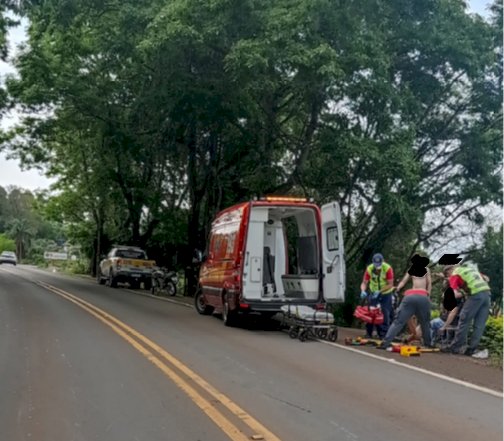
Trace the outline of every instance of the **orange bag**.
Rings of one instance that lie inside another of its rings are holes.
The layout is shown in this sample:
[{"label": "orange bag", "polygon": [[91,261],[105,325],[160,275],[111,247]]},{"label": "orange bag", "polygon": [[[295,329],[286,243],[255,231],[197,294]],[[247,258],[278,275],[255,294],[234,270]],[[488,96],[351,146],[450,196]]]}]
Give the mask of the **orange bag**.
[{"label": "orange bag", "polygon": [[354,312],[354,317],[366,323],[376,325],[381,325],[384,321],[384,317],[381,308],[377,307],[361,306],[357,306]]}]

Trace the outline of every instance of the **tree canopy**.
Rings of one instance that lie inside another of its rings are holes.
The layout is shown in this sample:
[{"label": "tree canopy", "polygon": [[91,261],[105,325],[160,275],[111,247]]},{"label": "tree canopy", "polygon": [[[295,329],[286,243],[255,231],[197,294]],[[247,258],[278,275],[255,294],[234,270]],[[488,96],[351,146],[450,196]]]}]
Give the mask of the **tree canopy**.
[{"label": "tree canopy", "polygon": [[493,203],[502,204],[502,5],[495,1],[490,22],[466,11],[462,0],[341,1],[337,0],[169,0],[112,0],[107,2],[50,0],[21,3],[21,11],[30,21],[28,41],[15,63],[20,76],[7,81],[11,103],[23,108],[25,117],[5,144],[27,164],[46,167],[58,180],[54,212],[85,236],[90,252],[98,255],[107,241],[120,240],[161,249],[159,243],[204,247],[213,214],[229,205],[261,194],[303,194],[321,202],[338,200],[345,214],[345,236],[349,280],[356,279],[373,252],[401,253],[403,265],[418,247],[436,240],[461,220],[482,226],[481,208]]}]

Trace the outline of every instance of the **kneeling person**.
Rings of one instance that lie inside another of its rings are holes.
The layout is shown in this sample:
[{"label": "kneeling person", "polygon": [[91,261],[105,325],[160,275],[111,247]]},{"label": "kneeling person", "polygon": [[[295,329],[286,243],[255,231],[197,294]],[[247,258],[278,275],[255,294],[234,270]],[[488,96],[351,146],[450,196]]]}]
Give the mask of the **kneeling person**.
[{"label": "kneeling person", "polygon": [[429,297],[432,285],[430,271],[426,268],[430,259],[416,255],[411,260],[413,264],[398,285],[397,290],[401,290],[411,277],[413,283],[413,287],[405,292],[404,297],[399,307],[398,314],[388,331],[382,343],[378,348],[385,349],[390,346],[393,340],[402,330],[411,318],[415,315],[419,322],[422,330],[423,339],[426,346],[431,346],[430,322],[431,308],[431,303]]}]

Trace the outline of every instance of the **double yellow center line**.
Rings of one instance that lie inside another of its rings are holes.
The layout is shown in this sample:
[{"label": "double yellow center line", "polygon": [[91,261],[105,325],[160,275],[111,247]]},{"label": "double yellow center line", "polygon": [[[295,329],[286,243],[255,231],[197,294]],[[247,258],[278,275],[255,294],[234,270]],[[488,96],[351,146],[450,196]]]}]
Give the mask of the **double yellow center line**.
[{"label": "double yellow center line", "polygon": [[[37,283],[42,287],[60,296],[82,308],[109,327],[126,341],[157,367],[181,389],[185,392],[192,401],[233,441],[246,441],[252,439],[270,441],[280,441],[280,439],[244,410],[226,396],[220,392],[180,361],[151,340],[118,319],[99,308],[85,301],[74,295],[41,281]],[[248,426],[248,435],[234,423],[232,419],[244,427]],[[212,402],[202,394],[205,393],[212,398]]]}]

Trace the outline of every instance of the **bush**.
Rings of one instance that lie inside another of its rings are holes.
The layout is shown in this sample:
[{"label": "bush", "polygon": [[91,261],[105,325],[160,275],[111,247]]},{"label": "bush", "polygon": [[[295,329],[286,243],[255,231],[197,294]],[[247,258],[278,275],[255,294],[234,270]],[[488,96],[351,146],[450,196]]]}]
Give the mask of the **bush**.
[{"label": "bush", "polygon": [[492,357],[492,358],[499,359],[502,364],[503,350],[503,317],[501,316],[499,317],[490,317],[487,321],[485,331],[483,336],[481,340],[481,346],[488,349]]},{"label": "bush", "polygon": [[72,274],[88,274],[89,272],[89,262],[82,260],[78,260],[74,261],[68,261],[64,267],[64,270]]},{"label": "bush", "polygon": [[23,259],[23,264],[34,265],[41,268],[47,268],[48,266],[48,261],[43,258],[43,256],[34,256],[34,257]]}]

